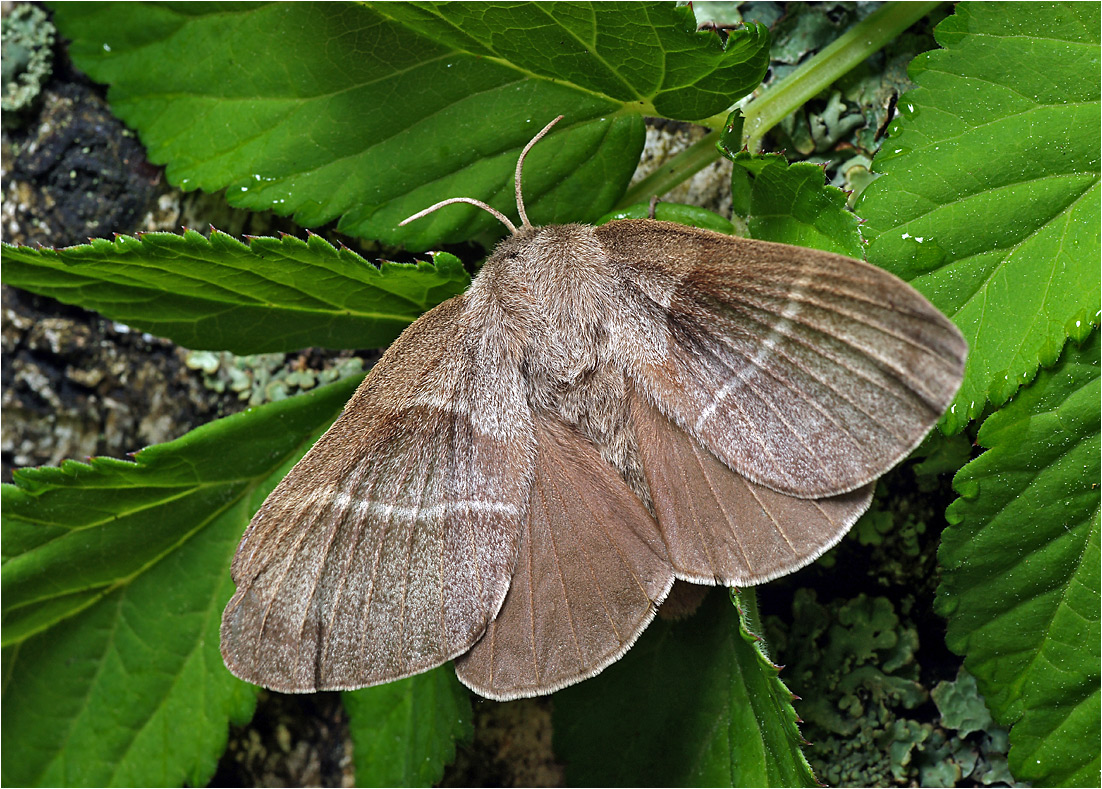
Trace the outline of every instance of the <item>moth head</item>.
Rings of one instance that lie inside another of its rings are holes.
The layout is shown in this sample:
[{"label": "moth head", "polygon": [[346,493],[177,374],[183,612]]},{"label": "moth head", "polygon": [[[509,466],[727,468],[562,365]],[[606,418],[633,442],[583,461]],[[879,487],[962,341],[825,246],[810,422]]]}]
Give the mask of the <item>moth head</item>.
[{"label": "moth head", "polygon": [[515,194],[517,210],[522,223],[520,228],[516,227],[507,216],[482,201],[473,198],[463,197],[450,198],[439,202],[401,221],[398,226],[404,226],[433,212],[442,207],[456,203],[467,203],[478,207],[490,213],[506,226],[513,236],[526,235],[526,231],[530,231],[533,227],[526,214],[522,193],[522,169],[525,158],[530,149],[552,129],[564,116],[560,115],[547,125],[526,144],[518,159],[515,174]]}]

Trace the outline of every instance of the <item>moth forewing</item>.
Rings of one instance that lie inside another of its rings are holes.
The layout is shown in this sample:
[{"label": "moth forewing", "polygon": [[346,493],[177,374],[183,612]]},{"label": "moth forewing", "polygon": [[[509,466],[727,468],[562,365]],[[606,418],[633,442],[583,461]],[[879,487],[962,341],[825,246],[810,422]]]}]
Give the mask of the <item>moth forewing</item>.
[{"label": "moth forewing", "polygon": [[460,296],[427,313],[398,338],[364,381],[338,420],[280,483],[251,522],[235,558],[233,573],[237,589],[222,618],[222,651],[227,664],[237,676],[276,690],[291,692],[356,688],[401,678],[436,666],[471,648],[501,607],[513,569],[521,519],[526,512],[533,448],[530,419],[519,378],[486,361],[480,315]]},{"label": "moth forewing", "polygon": [[[669,340],[656,362],[638,364],[625,359],[637,388],[667,416],[740,475],[781,493],[810,499],[836,495],[862,487],[893,466],[921,441],[952,399],[961,381],[966,345],[957,328],[905,282],[873,266],[830,253],[733,237],[664,222],[628,220],[599,227],[596,232],[614,266],[632,267],[641,281],[659,275],[658,283],[641,282],[633,291],[643,313],[663,306]],[[651,302],[653,292],[667,294],[668,306]]]}]

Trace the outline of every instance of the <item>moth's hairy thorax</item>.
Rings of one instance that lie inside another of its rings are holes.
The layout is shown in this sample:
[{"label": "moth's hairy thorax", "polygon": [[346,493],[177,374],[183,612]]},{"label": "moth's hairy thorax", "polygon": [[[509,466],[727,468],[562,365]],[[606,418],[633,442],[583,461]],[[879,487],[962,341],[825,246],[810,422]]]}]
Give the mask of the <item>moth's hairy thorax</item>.
[{"label": "moth's hairy thorax", "polygon": [[502,242],[487,262],[471,290],[472,309],[484,301],[496,301],[500,306],[503,327],[512,343],[520,343],[529,374],[545,379],[547,385],[570,385],[609,359],[607,322],[610,308],[614,308],[615,287],[606,256],[591,228],[578,225],[563,225],[534,229],[526,228]]},{"label": "moth's hairy thorax", "polygon": [[618,278],[592,227],[577,225],[561,225],[523,229],[501,243],[486,263],[468,294],[470,309],[505,356],[517,364],[527,388],[528,401],[534,415],[553,415],[576,427],[593,442],[636,491],[647,499],[632,431],[629,426],[625,363],[614,339],[623,334],[625,304]]}]

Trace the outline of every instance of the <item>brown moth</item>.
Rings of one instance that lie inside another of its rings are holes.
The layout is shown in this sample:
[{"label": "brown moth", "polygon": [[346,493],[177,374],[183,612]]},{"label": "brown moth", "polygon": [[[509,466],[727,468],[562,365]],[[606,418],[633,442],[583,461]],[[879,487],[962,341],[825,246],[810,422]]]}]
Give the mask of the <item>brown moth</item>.
[{"label": "brown moth", "polygon": [[515,177],[520,228],[492,208],[465,197],[442,202],[406,221],[458,200],[480,205],[510,228],[468,290],[422,315],[389,347],[334,424],[269,496],[246,530],[231,569],[237,588],[222,617],[221,644],[226,666],[242,679],[287,693],[358,688],[403,678],[453,660],[460,680],[483,696],[500,700],[544,694],[594,675],[622,655],[651,620],[675,580],[736,586],[760,583],[803,567],[837,542],[869,504],[874,480],[905,457],[935,424],[960,385],[967,345],[957,328],[912,287],[879,268],[834,254],[648,220],[534,228],[526,217],[520,189],[523,158],[554,121],[521,152]]}]

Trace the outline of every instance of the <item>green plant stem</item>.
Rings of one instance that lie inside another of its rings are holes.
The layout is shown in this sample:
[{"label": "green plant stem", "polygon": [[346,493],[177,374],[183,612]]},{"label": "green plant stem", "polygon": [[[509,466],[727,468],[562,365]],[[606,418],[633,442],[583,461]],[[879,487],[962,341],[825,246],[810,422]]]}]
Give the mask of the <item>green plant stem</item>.
[{"label": "green plant stem", "polygon": [[658,169],[651,173],[629,188],[615,208],[620,209],[649,200],[652,195],[663,195],[717,159],[719,154],[716,144],[720,140],[721,127],[710,132],[704,137],[667,161]]},{"label": "green plant stem", "polygon": [[[751,101],[744,110],[743,143],[752,153],[760,151],[762,136],[780,121],[858,65],[936,7],[939,2],[896,2],[887,4],[853,27],[787,77]],[[716,145],[728,116],[724,114],[715,116],[701,123],[714,129],[709,134],[669,160],[660,168],[629,188],[616,207],[621,208],[648,200],[653,195],[665,194],[719,157]]]},{"label": "green plant stem", "polygon": [[744,112],[743,142],[751,153],[758,153],[763,135],[780,121],[887,44],[905,30],[939,5],[938,2],[898,2],[887,4],[846,32],[793,73],[750,103]]}]

